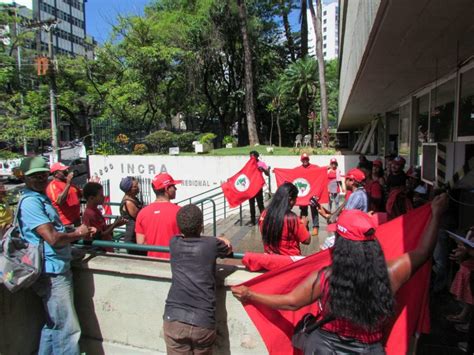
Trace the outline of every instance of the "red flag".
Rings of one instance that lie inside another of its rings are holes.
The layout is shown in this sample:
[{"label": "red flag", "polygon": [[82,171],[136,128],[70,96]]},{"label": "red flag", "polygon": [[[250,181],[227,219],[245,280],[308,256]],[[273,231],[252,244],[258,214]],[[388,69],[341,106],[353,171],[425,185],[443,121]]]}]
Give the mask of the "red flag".
[{"label": "red flag", "polygon": [[265,182],[261,172],[258,168],[256,159],[252,157],[240,171],[234,175],[221,185],[224,194],[231,208],[237,207],[238,206],[249,199],[254,197],[263,186]]},{"label": "red flag", "polygon": [[328,203],[329,199],[327,185],[328,187],[327,168],[325,167],[315,167],[304,168],[303,165],[292,169],[275,168],[274,171],[278,187],[279,186],[286,182],[291,182],[298,188],[299,192],[296,205],[301,206],[307,206],[311,203],[309,201],[312,196],[317,196],[320,203]]},{"label": "red flag", "polygon": [[[396,294],[397,316],[390,328],[386,346],[387,355],[408,353],[410,336],[416,332],[429,332],[428,292],[431,263],[427,262],[416,273]],[[295,312],[274,310],[259,304],[248,304],[244,306],[263,339],[270,354],[298,354],[297,350],[293,349],[291,342],[294,327],[304,314],[310,312],[314,313],[318,312],[318,306],[314,303]],[[387,260],[391,260],[408,251],[412,250],[417,246],[431,216],[431,210],[430,205],[426,205],[410,212],[378,227],[376,233]],[[312,255],[284,267],[266,273],[244,283],[254,291],[269,294],[282,294],[287,293],[308,277],[311,273],[331,264],[331,248]]]}]

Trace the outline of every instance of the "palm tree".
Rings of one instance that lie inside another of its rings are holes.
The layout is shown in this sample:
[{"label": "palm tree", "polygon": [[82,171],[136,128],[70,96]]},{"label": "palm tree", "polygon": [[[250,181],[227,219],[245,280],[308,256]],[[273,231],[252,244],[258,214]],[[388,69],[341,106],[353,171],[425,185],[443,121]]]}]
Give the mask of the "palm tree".
[{"label": "palm tree", "polygon": [[287,44],[291,60],[291,61],[295,61],[296,59],[294,41],[288,16],[292,9],[292,0],[288,1],[289,0],[278,0],[279,12],[280,16],[281,15],[285,32],[285,35],[287,40]]},{"label": "palm tree", "polygon": [[300,5],[300,17],[301,31],[300,35],[301,37],[301,47],[300,58],[305,58],[308,54],[308,33],[307,12],[307,5],[306,0],[301,0]]},{"label": "palm tree", "polygon": [[300,126],[302,135],[308,133],[308,119],[309,107],[308,103],[310,99],[316,97],[316,88],[318,80],[317,75],[317,65],[315,59],[310,57],[306,57],[296,61],[288,66],[284,73],[283,84],[285,92],[292,93],[298,102],[300,117]]},{"label": "palm tree", "polygon": [[328,119],[328,103],[325,73],[325,65],[323,51],[321,24],[321,0],[317,1],[316,6],[317,14],[313,5],[313,0],[308,0],[316,41],[316,56],[318,64],[318,68],[320,88],[321,108],[321,128],[323,147],[329,147]]},{"label": "palm tree", "polygon": [[245,82],[245,94],[246,114],[249,140],[250,146],[258,145],[259,141],[256,124],[255,113],[253,90],[253,81],[252,60],[247,28],[247,12],[245,2],[245,0],[237,0],[238,11],[239,13],[240,26],[244,51]]},{"label": "palm tree", "polygon": [[259,99],[263,100],[270,101],[266,106],[267,111],[269,111],[271,116],[270,140],[270,145],[272,145],[273,128],[274,116],[274,112],[276,115],[276,121],[278,137],[278,144],[280,148],[282,145],[282,139],[280,123],[280,116],[282,105],[282,101],[285,93],[285,89],[283,84],[281,78],[275,80],[270,82],[262,88],[262,90],[259,95]]}]

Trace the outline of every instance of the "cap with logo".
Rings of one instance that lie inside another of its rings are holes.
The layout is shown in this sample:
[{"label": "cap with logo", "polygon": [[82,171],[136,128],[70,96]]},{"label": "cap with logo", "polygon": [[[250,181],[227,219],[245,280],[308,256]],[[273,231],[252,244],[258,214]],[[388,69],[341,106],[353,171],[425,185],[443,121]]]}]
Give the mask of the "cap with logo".
[{"label": "cap with logo", "polygon": [[343,177],[351,179],[355,181],[360,182],[364,181],[366,177],[363,171],[357,168],[353,168],[355,169],[352,169],[345,175]]},{"label": "cap with logo", "polygon": [[50,171],[52,173],[54,173],[58,171],[65,171],[69,169],[69,167],[60,162],[56,162],[58,163],[55,163],[51,166]]},{"label": "cap with logo", "polygon": [[28,157],[23,159],[20,164],[19,168],[23,173],[26,176],[36,173],[41,172],[49,172],[50,170],[47,163],[44,158],[37,156],[33,157]]},{"label": "cap with logo", "polygon": [[152,181],[152,185],[155,190],[159,190],[164,189],[170,186],[178,184],[182,182],[182,180],[174,180],[169,174],[165,173],[162,173],[155,176]]},{"label": "cap with logo", "polygon": [[338,163],[336,158],[331,158],[330,163],[331,164],[335,163],[336,165]]},{"label": "cap with logo", "polygon": [[376,229],[377,225],[373,218],[368,214],[362,211],[354,209],[355,210],[344,210],[340,215],[336,223],[328,225],[327,231],[336,232],[343,238],[354,241],[366,241],[375,240],[375,234],[370,232]]},{"label": "cap with logo", "polygon": [[406,161],[402,156],[398,156],[393,159],[392,164],[395,164],[403,166],[405,165]]},{"label": "cap with logo", "polygon": [[309,155],[307,153],[303,153],[300,158],[300,161],[308,160],[309,162],[310,158]]}]

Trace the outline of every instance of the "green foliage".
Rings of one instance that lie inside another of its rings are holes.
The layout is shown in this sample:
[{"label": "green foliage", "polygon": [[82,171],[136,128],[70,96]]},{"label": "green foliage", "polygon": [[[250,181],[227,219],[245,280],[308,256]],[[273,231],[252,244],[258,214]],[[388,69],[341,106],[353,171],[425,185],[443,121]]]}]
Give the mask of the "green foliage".
[{"label": "green foliage", "polygon": [[196,140],[196,134],[191,132],[184,132],[186,133],[177,134],[176,137],[176,142],[181,151],[186,152],[191,152],[193,151],[193,147],[192,143]]},{"label": "green foliage", "polygon": [[113,155],[117,153],[116,147],[114,146],[110,143],[106,142],[101,142],[103,143],[99,143],[95,150],[95,154],[101,155],[105,155],[105,156],[109,155]]},{"label": "green foliage", "polygon": [[217,136],[213,133],[204,133],[204,134],[200,136],[199,141],[202,144],[209,144],[213,142],[213,141]]},{"label": "green foliage", "polygon": [[176,141],[177,139],[176,135],[172,132],[165,130],[160,130],[154,132],[150,134],[145,137],[145,142],[152,152],[167,153],[170,147],[175,146]]},{"label": "green foliage", "polygon": [[137,144],[134,146],[133,153],[135,155],[142,155],[146,153],[147,153],[148,149],[146,145],[144,144]]},{"label": "green foliage", "polygon": [[224,135],[223,142],[222,140],[223,145],[230,144],[235,144],[235,138],[233,136],[227,135],[225,137]]}]

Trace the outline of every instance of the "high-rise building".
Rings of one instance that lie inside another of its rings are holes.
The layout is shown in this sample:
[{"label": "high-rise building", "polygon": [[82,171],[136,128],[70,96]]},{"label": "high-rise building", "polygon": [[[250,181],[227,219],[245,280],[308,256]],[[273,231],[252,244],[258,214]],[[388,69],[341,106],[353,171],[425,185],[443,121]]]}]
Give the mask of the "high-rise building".
[{"label": "high-rise building", "polygon": [[[339,45],[338,39],[339,15],[338,11],[339,9],[339,5],[337,0],[327,0],[322,3],[321,24],[322,28],[323,52],[324,60],[330,60],[338,57]],[[316,53],[315,43],[316,44],[314,29],[310,13],[308,9],[308,31],[309,53],[314,56]],[[313,4],[316,8],[316,3]]]},{"label": "high-rise building", "polygon": [[[53,41],[54,49],[56,54],[80,55],[93,59],[96,43],[92,37],[86,35],[85,4],[88,0],[0,0],[0,4],[7,4],[15,6],[23,10],[20,14],[21,16],[28,17],[36,21],[43,21],[56,18],[59,22],[53,32]],[[42,30],[37,33],[35,45],[37,52],[48,53],[48,48],[49,35],[46,31]]]}]

